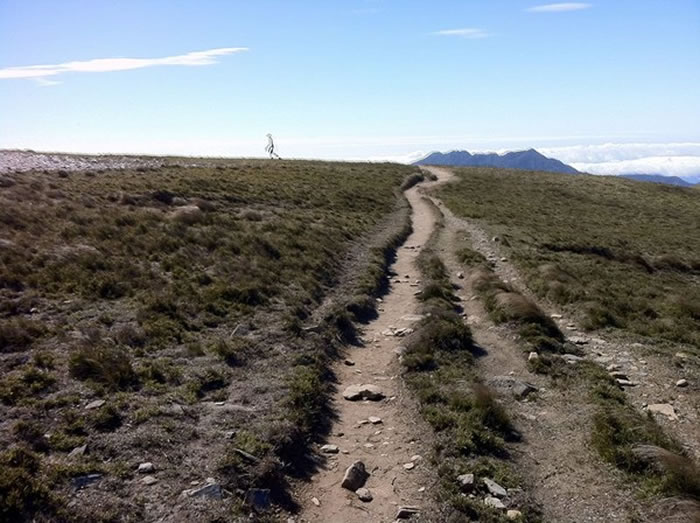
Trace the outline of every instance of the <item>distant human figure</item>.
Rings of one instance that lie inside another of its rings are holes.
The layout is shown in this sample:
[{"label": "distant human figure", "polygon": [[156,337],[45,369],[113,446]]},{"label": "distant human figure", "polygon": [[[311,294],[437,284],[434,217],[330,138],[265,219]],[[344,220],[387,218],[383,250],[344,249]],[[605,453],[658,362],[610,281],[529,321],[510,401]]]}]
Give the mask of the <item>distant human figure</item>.
[{"label": "distant human figure", "polygon": [[269,154],[271,159],[281,159],[279,155],[275,152],[275,147],[273,139],[271,134],[267,133],[269,134],[266,135],[268,139],[268,144],[265,149]]}]

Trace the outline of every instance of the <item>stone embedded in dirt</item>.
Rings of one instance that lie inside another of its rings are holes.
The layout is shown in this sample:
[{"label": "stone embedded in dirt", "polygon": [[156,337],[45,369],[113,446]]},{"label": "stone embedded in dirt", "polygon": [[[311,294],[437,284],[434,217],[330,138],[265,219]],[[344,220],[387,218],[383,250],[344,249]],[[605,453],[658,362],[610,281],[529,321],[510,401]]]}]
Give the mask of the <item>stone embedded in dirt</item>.
[{"label": "stone embedded in dirt", "polygon": [[506,508],[502,501],[499,499],[495,497],[490,496],[485,498],[484,499],[484,504],[492,508],[494,508],[500,510],[505,510]]},{"label": "stone embedded in dirt", "polygon": [[384,395],[378,386],[371,384],[361,384],[359,385],[352,385],[346,388],[343,394],[344,399],[351,401],[357,401],[355,400],[365,399],[373,401],[378,401],[384,399]]},{"label": "stone embedded in dirt", "polygon": [[312,497],[311,500],[314,505],[318,507],[318,506],[322,505],[321,504],[317,497]]},{"label": "stone embedded in dirt", "polygon": [[487,380],[486,384],[500,392],[506,394],[511,394],[517,398],[524,398],[529,394],[538,390],[535,386],[529,383],[522,381],[510,376],[496,376]]},{"label": "stone embedded in dirt", "polygon": [[148,486],[150,486],[158,482],[158,479],[153,476],[149,475],[146,476],[141,479],[142,483]]},{"label": "stone embedded in dirt", "polygon": [[420,513],[419,507],[413,506],[400,506],[398,510],[396,515],[396,519],[408,519],[415,515]]},{"label": "stone embedded in dirt", "polygon": [[369,416],[368,419],[369,423],[374,424],[380,424],[382,423],[382,419],[376,416]]},{"label": "stone embedded in dirt", "polygon": [[678,417],[673,406],[669,404],[652,404],[647,406],[647,410],[650,412],[664,415],[668,417],[673,420],[677,420]]},{"label": "stone embedded in dirt", "polygon": [[492,495],[500,498],[507,496],[507,492],[504,488],[494,481],[488,478],[483,478],[483,482],[486,486],[488,490]]},{"label": "stone embedded in dirt", "polygon": [[627,374],[621,371],[613,371],[608,374],[613,378],[616,379],[628,380]]},{"label": "stone embedded in dirt", "polygon": [[345,365],[350,366],[354,366],[355,364],[355,362],[354,361],[349,359],[345,359],[344,362]]},{"label": "stone embedded in dirt", "polygon": [[365,443],[363,446],[366,448],[374,448],[374,444],[372,443]]},{"label": "stone embedded in dirt", "polygon": [[356,490],[356,494],[361,501],[366,502],[371,502],[373,499],[373,497],[370,490],[366,488],[363,487]]},{"label": "stone embedded in dirt", "polygon": [[585,358],[572,354],[563,354],[562,357],[566,363],[571,364],[575,364],[579,362],[584,360]]},{"label": "stone embedded in dirt", "polygon": [[457,274],[457,278],[460,279],[464,279],[464,273],[462,272],[458,272]]},{"label": "stone embedded in dirt", "polygon": [[79,476],[72,479],[72,486],[76,489],[81,489],[86,487],[98,481],[102,478],[102,474],[87,474],[89,475]]},{"label": "stone embedded in dirt", "polygon": [[364,484],[369,476],[366,470],[364,463],[361,461],[357,461],[349,466],[345,473],[341,486],[344,488],[354,492],[358,489],[364,486]]},{"label": "stone embedded in dirt", "polygon": [[514,510],[512,509],[507,511],[506,516],[509,520],[518,520],[522,518],[522,512],[518,510]]},{"label": "stone embedded in dirt", "polygon": [[98,399],[100,400],[95,400],[87,404],[85,407],[86,410],[90,410],[99,408],[105,405],[106,401],[104,400]]},{"label": "stone embedded in dirt", "polygon": [[552,314],[549,316],[553,319],[562,319],[563,316],[560,314]]},{"label": "stone embedded in dirt", "polygon": [[610,372],[619,371],[621,367],[619,365],[615,364],[611,364],[606,367],[606,370]]},{"label": "stone embedded in dirt", "polygon": [[336,445],[330,444],[326,444],[321,447],[321,452],[328,454],[337,454],[339,451],[339,447]]},{"label": "stone embedded in dirt", "polygon": [[75,448],[68,454],[68,458],[72,458],[82,456],[86,453],[87,449],[87,445],[86,444]]},{"label": "stone embedded in dirt", "polygon": [[465,492],[473,490],[474,486],[475,478],[474,474],[463,474],[456,477],[461,490]]},{"label": "stone embedded in dirt", "polygon": [[403,468],[407,470],[411,470],[415,467],[415,463],[413,462],[408,462],[410,463],[405,463],[403,466]]},{"label": "stone embedded in dirt", "polygon": [[534,361],[539,359],[539,354],[536,352],[533,351],[529,353],[528,357],[528,361]]},{"label": "stone embedded in dirt", "polygon": [[237,448],[233,448],[232,451],[241,457],[245,460],[251,463],[257,463],[261,460],[259,458],[241,449]]},{"label": "stone embedded in dirt", "polygon": [[423,320],[425,317],[425,315],[415,314],[409,314],[401,317],[401,320],[411,322],[417,322]]},{"label": "stone embedded in dirt", "polygon": [[422,456],[417,454],[411,457],[411,461],[414,462],[418,462],[422,460]]},{"label": "stone embedded in dirt", "polygon": [[222,499],[223,493],[221,486],[212,478],[207,478],[205,484],[201,487],[183,490],[180,496],[183,497],[203,497],[213,499]]},{"label": "stone embedded in dirt", "polygon": [[500,260],[502,262],[506,262],[507,260],[507,258],[505,257],[501,257]]},{"label": "stone embedded in dirt", "polygon": [[263,510],[268,509],[271,503],[270,494],[270,489],[251,488],[247,491],[245,495],[245,504],[256,510]]},{"label": "stone embedded in dirt", "polygon": [[568,338],[568,341],[574,344],[580,345],[584,345],[588,343],[590,341],[586,338],[581,336],[573,336]]},{"label": "stone embedded in dirt", "polygon": [[688,381],[685,379],[681,379],[676,382],[676,386],[679,387],[687,387],[688,385]]},{"label": "stone embedded in dirt", "polygon": [[617,384],[622,387],[632,387],[637,385],[637,383],[626,379],[622,379],[618,378],[619,379],[616,379]]},{"label": "stone embedded in dirt", "polygon": [[139,463],[137,471],[140,473],[146,473],[146,474],[154,472],[155,470],[153,463],[149,462],[145,462],[140,464]]}]

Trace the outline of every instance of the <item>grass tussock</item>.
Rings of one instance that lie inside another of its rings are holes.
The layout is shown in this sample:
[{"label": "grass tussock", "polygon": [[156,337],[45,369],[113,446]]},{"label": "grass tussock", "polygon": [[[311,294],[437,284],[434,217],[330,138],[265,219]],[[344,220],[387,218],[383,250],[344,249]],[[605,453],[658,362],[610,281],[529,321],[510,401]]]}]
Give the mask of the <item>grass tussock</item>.
[{"label": "grass tussock", "polygon": [[[640,183],[614,177],[576,176],[502,169],[466,168],[456,170],[460,182],[441,187],[437,194],[456,215],[480,220],[501,237],[508,237],[509,258],[518,265],[529,287],[541,297],[563,306],[589,330],[612,328],[671,343],[684,343],[700,348],[700,293],[695,282],[698,276],[700,241],[694,224],[700,222],[700,209],[697,190]],[[466,253],[470,263],[479,262]]]}]

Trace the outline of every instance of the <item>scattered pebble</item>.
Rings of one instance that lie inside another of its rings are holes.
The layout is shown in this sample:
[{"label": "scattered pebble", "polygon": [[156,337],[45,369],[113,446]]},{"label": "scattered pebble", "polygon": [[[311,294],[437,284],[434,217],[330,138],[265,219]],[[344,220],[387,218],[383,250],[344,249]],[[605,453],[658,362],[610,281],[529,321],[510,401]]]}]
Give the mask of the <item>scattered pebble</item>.
[{"label": "scattered pebble", "polygon": [[681,379],[676,382],[676,386],[679,387],[687,387],[688,385],[688,381],[685,379]]},{"label": "scattered pebble", "polygon": [[373,497],[370,490],[366,488],[363,487],[356,490],[356,494],[361,501],[366,502],[371,502],[373,499]]}]

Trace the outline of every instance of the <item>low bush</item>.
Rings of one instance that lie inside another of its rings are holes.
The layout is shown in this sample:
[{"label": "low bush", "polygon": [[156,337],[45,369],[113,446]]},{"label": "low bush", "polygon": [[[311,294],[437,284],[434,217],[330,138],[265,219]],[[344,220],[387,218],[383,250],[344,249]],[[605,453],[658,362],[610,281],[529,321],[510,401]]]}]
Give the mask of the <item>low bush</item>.
[{"label": "low bush", "polygon": [[102,385],[108,390],[113,391],[135,389],[139,384],[138,376],[132,367],[130,359],[126,351],[116,347],[101,347],[81,347],[69,357],[69,369],[71,376],[79,380],[88,381]]}]

